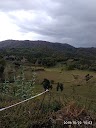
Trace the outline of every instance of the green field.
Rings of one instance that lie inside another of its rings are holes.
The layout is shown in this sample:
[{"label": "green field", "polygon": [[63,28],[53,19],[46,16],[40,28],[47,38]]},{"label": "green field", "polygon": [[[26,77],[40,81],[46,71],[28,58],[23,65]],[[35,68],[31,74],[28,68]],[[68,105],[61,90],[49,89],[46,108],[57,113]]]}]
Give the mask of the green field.
[{"label": "green field", "polygon": [[[77,102],[79,97],[79,103],[81,102],[85,103],[85,101],[86,99],[89,105],[89,102],[94,102],[95,106],[96,105],[95,101],[96,97],[96,73],[92,72],[76,70],[68,71],[65,70],[61,72],[61,69],[59,68],[51,68],[49,69],[45,69],[45,71],[41,72],[37,72],[37,81],[39,81],[39,83],[45,78],[49,79],[50,80],[54,80],[53,88],[52,93],[56,98],[58,93],[59,93],[59,96],[64,98],[64,95],[66,95],[68,99],[69,98],[74,97]],[[58,82],[62,82],[64,85],[64,90],[61,94],[60,90],[59,92],[56,92],[57,81]],[[92,76],[94,77],[87,82],[84,80],[84,76],[89,73],[90,75],[94,75]],[[42,90],[42,85],[37,85],[36,90],[37,91]],[[73,77],[72,74],[77,75],[79,75],[78,79],[76,81]],[[94,110],[95,108],[96,109],[96,107],[94,107],[94,105],[93,104]],[[93,111],[93,108],[91,108],[92,109]]]},{"label": "green field", "polygon": [[[36,116],[36,112],[38,115],[38,111],[43,99],[43,103],[45,106],[46,111],[48,106],[45,105],[50,105],[50,109],[49,107],[48,111],[55,111],[56,108],[53,108],[57,106],[53,104],[57,103],[60,103],[61,106],[57,109],[62,108],[68,103],[72,101],[75,101],[77,105],[78,105],[95,114],[96,112],[96,73],[94,72],[79,70],[73,70],[69,71],[65,70],[62,71],[60,67],[51,68],[35,67],[35,68],[36,69],[42,68],[45,70],[43,71],[38,71],[40,70],[35,71],[36,75],[36,82],[33,89],[32,90],[31,95],[35,95],[44,91],[44,90],[41,84],[41,83],[45,77],[46,78],[50,80],[54,80],[54,84],[52,84],[53,88],[53,89],[48,92],[45,97],[45,99],[43,95],[37,98],[18,106],[8,110],[3,111],[0,118],[1,120],[2,128],[6,128],[2,125],[8,126],[7,125],[11,128],[29,128],[28,125],[32,123],[30,122],[35,122],[40,119],[37,119]],[[22,100],[22,99],[19,98],[14,96],[12,92],[6,93],[7,94],[1,93],[0,96],[0,106],[1,108],[12,104]],[[24,72],[25,81],[32,79],[32,72],[33,74],[32,68],[34,68],[34,67],[30,66],[24,66],[23,70]],[[57,92],[56,90],[57,82],[59,82],[63,83],[64,87],[64,88],[63,92],[59,91]],[[94,77],[87,82],[86,82],[84,78],[86,74],[89,74],[93,76]],[[21,70],[22,69],[18,69],[16,72],[16,76],[18,76],[20,74]],[[73,75],[78,75],[78,79],[74,79]],[[14,87],[14,84],[16,83],[12,83],[11,85],[10,83],[10,87]],[[29,85],[25,83],[24,86],[29,86]],[[44,116],[42,112],[42,120],[45,115]],[[31,116],[30,114],[31,112]]]}]

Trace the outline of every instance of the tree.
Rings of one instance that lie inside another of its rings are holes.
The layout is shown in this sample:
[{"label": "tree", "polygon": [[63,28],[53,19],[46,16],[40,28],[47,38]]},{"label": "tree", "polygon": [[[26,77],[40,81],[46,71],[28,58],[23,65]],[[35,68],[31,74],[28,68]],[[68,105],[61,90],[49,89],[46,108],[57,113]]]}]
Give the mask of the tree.
[{"label": "tree", "polygon": [[0,68],[0,81],[3,81],[4,79],[4,66],[1,65]]},{"label": "tree", "polygon": [[6,63],[5,60],[1,59],[0,62],[0,81],[4,81],[4,71]]},{"label": "tree", "polygon": [[50,81],[49,80],[45,78],[42,83],[44,90],[51,88],[50,87]]}]

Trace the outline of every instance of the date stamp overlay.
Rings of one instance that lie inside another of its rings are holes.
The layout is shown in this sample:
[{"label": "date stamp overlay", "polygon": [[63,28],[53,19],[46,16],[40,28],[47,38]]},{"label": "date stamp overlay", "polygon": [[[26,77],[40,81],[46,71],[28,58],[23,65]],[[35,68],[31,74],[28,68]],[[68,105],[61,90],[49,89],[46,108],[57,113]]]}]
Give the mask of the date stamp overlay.
[{"label": "date stamp overlay", "polygon": [[69,121],[71,120],[67,121],[64,121],[64,125],[92,125],[94,123],[91,121],[86,121],[88,120],[81,121],[77,120]]}]

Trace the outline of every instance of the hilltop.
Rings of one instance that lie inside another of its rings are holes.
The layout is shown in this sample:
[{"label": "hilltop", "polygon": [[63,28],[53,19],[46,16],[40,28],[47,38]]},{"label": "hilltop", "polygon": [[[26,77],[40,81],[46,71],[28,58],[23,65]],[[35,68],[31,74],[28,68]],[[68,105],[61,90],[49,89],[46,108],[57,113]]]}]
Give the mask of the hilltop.
[{"label": "hilltop", "polygon": [[4,48],[2,49],[7,48],[39,48],[37,47],[42,48],[47,48],[51,49],[64,50],[64,49],[71,50],[75,49],[76,48],[68,44],[64,43],[65,44],[59,43],[54,43],[46,41],[39,40],[35,41],[25,40],[19,41],[21,40],[4,40],[6,41],[1,41],[0,44],[0,48]]}]

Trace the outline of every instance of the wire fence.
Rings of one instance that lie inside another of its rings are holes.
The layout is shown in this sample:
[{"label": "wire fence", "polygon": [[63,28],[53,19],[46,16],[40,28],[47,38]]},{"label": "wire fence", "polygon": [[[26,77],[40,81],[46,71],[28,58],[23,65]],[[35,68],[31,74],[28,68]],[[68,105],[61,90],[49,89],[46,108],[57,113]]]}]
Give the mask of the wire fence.
[{"label": "wire fence", "polygon": [[39,96],[44,94],[45,93],[49,91],[50,90],[47,90],[37,95],[31,97],[27,99],[20,102],[14,104],[7,107],[1,108],[0,111],[4,111],[5,110],[13,107],[23,103],[35,98]]}]

